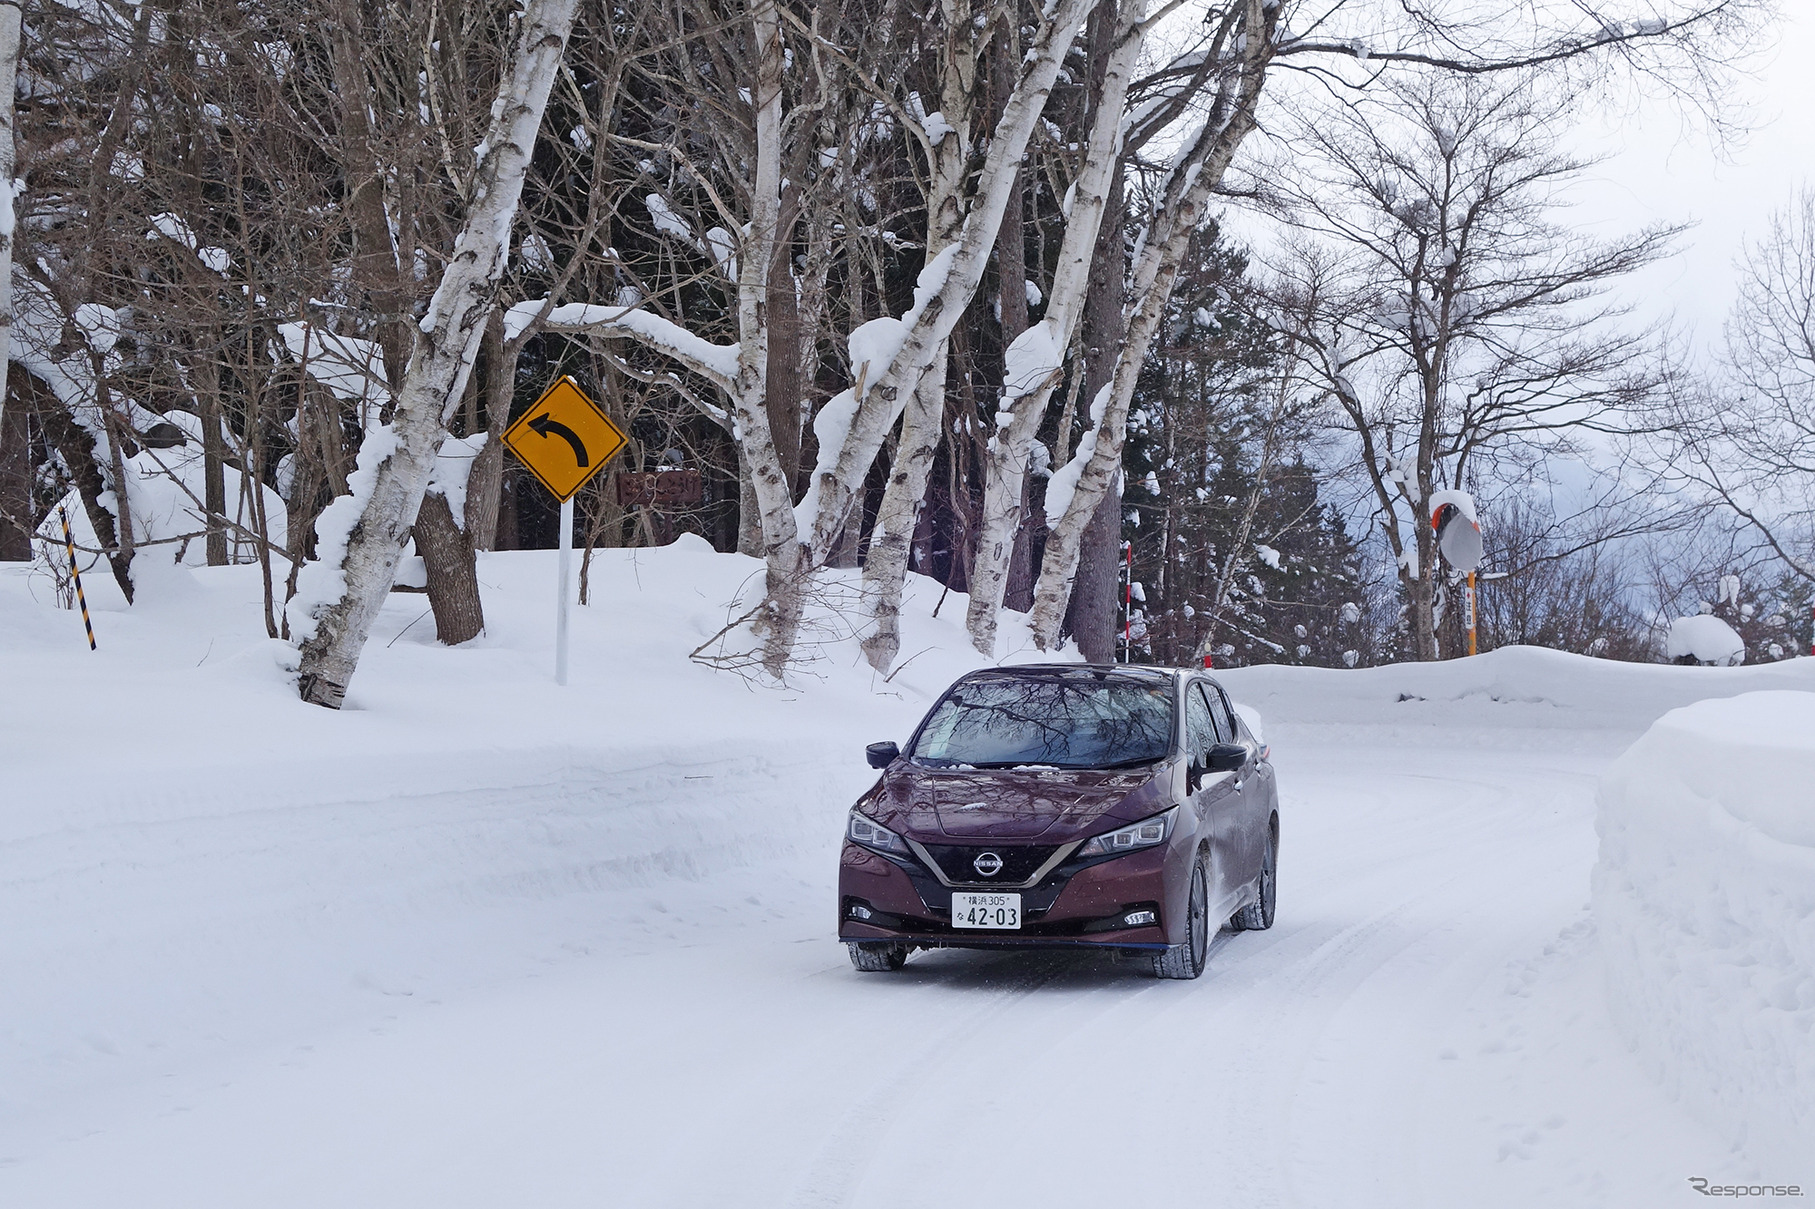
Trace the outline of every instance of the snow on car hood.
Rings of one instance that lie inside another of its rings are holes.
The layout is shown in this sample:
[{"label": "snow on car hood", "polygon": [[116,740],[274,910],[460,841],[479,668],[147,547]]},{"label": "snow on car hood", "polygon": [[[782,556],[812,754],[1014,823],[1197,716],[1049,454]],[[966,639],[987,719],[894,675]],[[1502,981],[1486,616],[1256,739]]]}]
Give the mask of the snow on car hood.
[{"label": "snow on car hood", "polygon": [[925,842],[942,839],[1023,840],[1060,843],[1092,834],[1109,818],[1134,822],[1170,806],[1162,787],[1171,781],[1159,773],[1171,770],[1169,763],[1136,770],[1109,772],[1032,767],[1011,769],[929,769],[900,761],[885,774],[870,808],[885,825]]}]

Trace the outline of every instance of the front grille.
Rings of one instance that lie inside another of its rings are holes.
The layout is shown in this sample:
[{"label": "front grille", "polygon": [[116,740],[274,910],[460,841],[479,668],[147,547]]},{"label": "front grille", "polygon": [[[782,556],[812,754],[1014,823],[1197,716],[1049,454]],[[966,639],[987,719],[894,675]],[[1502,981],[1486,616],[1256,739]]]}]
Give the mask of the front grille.
[{"label": "front grille", "polygon": [[[926,844],[925,848],[947,880],[954,883],[1002,886],[1016,886],[1028,881],[1057,850],[1055,845],[1026,846],[996,845],[940,845]],[[992,876],[985,877],[976,870],[975,861],[979,854],[991,851],[1002,860],[1002,868]]]}]

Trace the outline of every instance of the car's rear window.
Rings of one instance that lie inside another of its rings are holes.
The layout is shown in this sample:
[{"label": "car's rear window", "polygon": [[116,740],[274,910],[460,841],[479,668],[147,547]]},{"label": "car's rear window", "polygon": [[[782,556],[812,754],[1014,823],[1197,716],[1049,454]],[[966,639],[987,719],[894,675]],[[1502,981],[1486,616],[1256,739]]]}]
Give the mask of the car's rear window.
[{"label": "car's rear window", "polygon": [[920,762],[940,766],[1003,767],[1041,765],[1069,768],[1100,768],[1137,765],[1166,758],[1174,731],[1174,703],[1171,683],[1161,680],[1143,680],[1091,673],[1042,676],[981,678],[956,684],[935,707],[908,755]]}]

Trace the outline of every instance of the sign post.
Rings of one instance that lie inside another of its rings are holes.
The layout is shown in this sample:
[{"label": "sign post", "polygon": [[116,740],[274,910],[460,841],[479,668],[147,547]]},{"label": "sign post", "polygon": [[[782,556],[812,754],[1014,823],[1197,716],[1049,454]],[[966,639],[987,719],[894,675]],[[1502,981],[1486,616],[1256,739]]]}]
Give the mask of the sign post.
[{"label": "sign post", "polygon": [[1476,580],[1476,570],[1469,570],[1466,577],[1466,617],[1468,632],[1468,653],[1472,656],[1477,654]]},{"label": "sign post", "polygon": [[571,565],[573,546],[574,504],[571,497],[561,502],[559,517],[560,534],[558,547],[555,676],[557,685],[564,686],[568,683],[568,657],[571,585]]},{"label": "sign post", "polygon": [[555,674],[556,684],[564,686],[568,683],[568,649],[575,494],[623,448],[628,438],[568,376],[557,381],[503,435],[503,441],[518,459],[560,502],[559,541],[558,545]]},{"label": "sign post", "polygon": [[1433,493],[1430,498],[1431,520],[1439,552],[1450,565],[1466,577],[1465,600],[1469,656],[1477,653],[1476,573],[1483,556],[1484,542],[1474,501],[1469,493],[1459,490],[1446,490]]}]

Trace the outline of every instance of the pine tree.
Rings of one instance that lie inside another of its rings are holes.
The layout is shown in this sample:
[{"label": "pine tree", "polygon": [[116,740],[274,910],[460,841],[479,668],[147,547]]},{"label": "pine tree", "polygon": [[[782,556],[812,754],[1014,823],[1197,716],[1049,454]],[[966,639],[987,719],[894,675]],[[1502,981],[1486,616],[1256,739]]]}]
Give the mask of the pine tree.
[{"label": "pine tree", "polygon": [[[1357,647],[1359,584],[1359,553],[1338,512],[1319,499],[1318,471],[1304,456],[1309,433],[1281,382],[1286,355],[1276,332],[1263,318],[1246,278],[1247,261],[1211,227],[1198,233],[1189,268],[1172,298],[1163,344],[1150,356],[1137,389],[1123,461],[1126,476],[1124,540],[1133,545],[1133,581],[1128,592],[1126,628],[1135,659],[1182,665],[1194,662],[1221,604],[1212,648],[1217,665],[1281,662],[1334,666],[1350,662]],[[1235,549],[1250,505],[1254,510],[1242,548]]]}]

